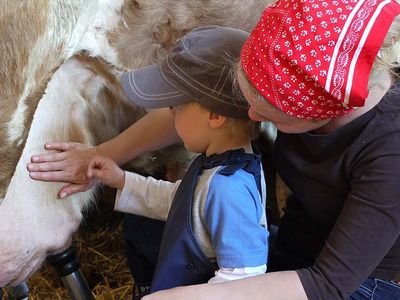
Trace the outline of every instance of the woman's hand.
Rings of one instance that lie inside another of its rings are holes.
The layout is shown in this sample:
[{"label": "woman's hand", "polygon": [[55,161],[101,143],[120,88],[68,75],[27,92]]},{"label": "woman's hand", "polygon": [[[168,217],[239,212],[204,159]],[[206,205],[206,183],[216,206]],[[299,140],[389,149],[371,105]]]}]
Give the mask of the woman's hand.
[{"label": "woman's hand", "polygon": [[44,146],[46,150],[54,150],[50,153],[40,154],[31,156],[31,162],[27,166],[30,177],[35,180],[51,182],[64,182],[69,183],[62,188],[59,192],[59,197],[63,198],[78,192],[86,191],[95,185],[95,180],[88,178],[87,173],[88,165],[96,155],[97,153],[96,147],[84,144],[71,142],[63,142],[61,143],[48,143]]},{"label": "woman's hand", "polygon": [[100,180],[104,184],[113,188],[121,189],[124,187],[125,179],[125,172],[112,160],[105,157],[97,156],[89,163],[87,173],[88,178]]}]

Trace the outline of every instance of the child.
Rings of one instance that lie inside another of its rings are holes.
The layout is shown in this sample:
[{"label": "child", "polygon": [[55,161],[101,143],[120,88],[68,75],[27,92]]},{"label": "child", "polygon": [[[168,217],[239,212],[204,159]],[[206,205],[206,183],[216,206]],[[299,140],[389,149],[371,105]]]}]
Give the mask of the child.
[{"label": "child", "polygon": [[118,189],[115,209],[156,219],[167,221],[164,231],[158,260],[151,288],[152,292],[177,286],[208,282],[215,283],[265,273],[268,249],[265,213],[265,185],[259,155],[253,153],[251,142],[256,124],[247,118],[248,105],[245,99],[234,92],[232,78],[232,65],[239,56],[241,47],[248,36],[246,32],[224,27],[210,26],[196,29],[179,40],[166,59],[159,64],[132,71],[123,75],[123,86],[128,96],[135,104],[148,108],[170,107],[177,133],[188,150],[199,153],[190,166],[183,179],[174,183],[157,180],[121,170],[112,160],[101,157],[94,158],[88,167],[88,176],[99,180],[104,184]]}]

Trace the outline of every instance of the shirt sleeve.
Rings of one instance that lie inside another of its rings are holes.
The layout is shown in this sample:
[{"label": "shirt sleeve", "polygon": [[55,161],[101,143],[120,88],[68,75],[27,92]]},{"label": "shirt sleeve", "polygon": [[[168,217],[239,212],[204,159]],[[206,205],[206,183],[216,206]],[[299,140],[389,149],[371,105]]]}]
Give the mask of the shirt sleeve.
[{"label": "shirt sleeve", "polygon": [[211,278],[208,282],[209,283],[219,283],[227,281],[236,280],[254,276],[263,274],[265,273],[267,269],[266,264],[264,264],[264,265],[252,267],[234,268],[220,268],[219,270],[215,271],[215,276]]},{"label": "shirt sleeve", "polygon": [[220,268],[232,268],[253,267],[265,264],[267,260],[268,249],[267,244],[268,232],[265,227],[260,224],[264,211],[256,184],[253,176],[242,170],[238,170],[236,173],[230,176],[226,176],[216,173],[211,179],[204,209],[204,215],[207,229],[210,234],[212,246],[215,252],[217,263]]},{"label": "shirt sleeve", "polygon": [[400,158],[399,149],[393,146],[389,138],[385,140],[377,140],[369,148],[369,153],[364,153],[359,161],[355,161],[350,179],[351,184],[350,193],[345,201],[343,208],[322,250],[311,267],[297,271],[309,299],[345,299],[359,288],[360,284],[371,275],[385,256],[390,255],[390,251],[399,235],[400,221]]},{"label": "shirt sleeve", "polygon": [[177,188],[181,181],[173,183],[167,181],[157,180],[151,177],[145,177],[135,173],[125,171],[125,183],[122,190],[117,190],[115,205],[114,209],[118,211],[130,213],[165,221],[167,218],[169,210]]}]

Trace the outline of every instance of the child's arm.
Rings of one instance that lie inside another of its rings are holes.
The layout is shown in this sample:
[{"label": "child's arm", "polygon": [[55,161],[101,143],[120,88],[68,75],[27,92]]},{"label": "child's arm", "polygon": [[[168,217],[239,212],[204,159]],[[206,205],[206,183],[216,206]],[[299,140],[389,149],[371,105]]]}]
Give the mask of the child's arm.
[{"label": "child's arm", "polygon": [[97,148],[97,152],[110,158],[120,165],[130,160],[143,154],[163,148],[179,141],[174,124],[174,118],[169,108],[163,108],[159,109],[155,109],[133,124],[117,136],[110,140],[101,144]]},{"label": "child's arm", "polygon": [[215,277],[211,278],[209,283],[217,283],[225,281],[240,279],[265,273],[268,251],[268,247],[267,243],[268,233],[267,229],[261,225],[265,211],[256,185],[253,176],[244,171],[239,170],[233,176],[224,176],[216,173],[211,181],[207,198],[205,205],[204,213],[207,229],[210,235],[212,246],[215,253],[219,270],[215,272]]},{"label": "child's arm", "polygon": [[215,276],[208,281],[208,283],[222,283],[220,282],[235,280],[262,274],[266,273],[267,268],[266,264],[264,264],[259,266],[253,267],[231,268],[221,268],[215,272]]},{"label": "child's arm", "polygon": [[131,213],[159,220],[166,220],[176,189],[180,181],[173,183],[155,179],[151,177],[145,177],[135,173],[122,170],[114,161],[105,157],[97,156],[90,161],[87,170],[87,176],[92,180],[97,180],[110,187],[118,189],[114,209],[120,211]]},{"label": "child's arm", "polygon": [[157,180],[151,177],[145,177],[135,173],[125,171],[125,184],[122,190],[117,190],[116,200],[114,209],[120,211],[143,216],[154,219],[166,221],[170,207],[176,191],[181,181],[179,180],[173,183],[167,181]]}]

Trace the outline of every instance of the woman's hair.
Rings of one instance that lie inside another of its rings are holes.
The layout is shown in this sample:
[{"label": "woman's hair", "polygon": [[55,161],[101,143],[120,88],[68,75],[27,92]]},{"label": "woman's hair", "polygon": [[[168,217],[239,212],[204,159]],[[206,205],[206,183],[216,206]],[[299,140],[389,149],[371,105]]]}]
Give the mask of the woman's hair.
[{"label": "woman's hair", "polygon": [[236,119],[228,118],[228,123],[231,128],[232,133],[236,135],[237,134],[243,134],[247,136],[252,140],[257,138],[259,135],[261,131],[261,123],[259,122],[254,121],[250,120]]},{"label": "woman's hair", "polygon": [[369,83],[369,88],[381,84],[382,77],[381,73],[388,70],[395,76],[399,79],[399,74],[396,72],[400,66],[400,16],[397,16],[394,20],[387,34],[375,60],[370,74]]}]

